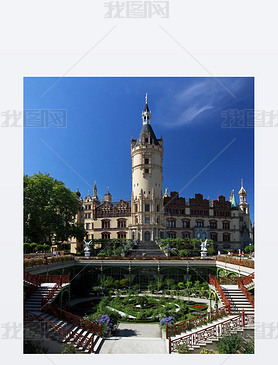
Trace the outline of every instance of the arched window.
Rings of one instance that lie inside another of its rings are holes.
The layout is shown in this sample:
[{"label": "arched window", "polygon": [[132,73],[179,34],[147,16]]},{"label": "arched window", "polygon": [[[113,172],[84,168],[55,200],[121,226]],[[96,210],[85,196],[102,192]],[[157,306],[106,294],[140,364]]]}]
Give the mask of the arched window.
[{"label": "arched window", "polygon": [[125,239],[126,237],[126,233],[124,232],[118,232],[117,235],[118,239]]},{"label": "arched window", "polygon": [[104,232],[100,235],[102,235],[102,239],[110,239],[110,233],[108,232]]},{"label": "arched window", "polygon": [[110,228],[110,220],[104,220],[100,221],[102,222],[102,229],[106,228]]},{"label": "arched window", "polygon": [[126,226],[126,219],[119,219],[118,222],[118,228],[125,228]]}]

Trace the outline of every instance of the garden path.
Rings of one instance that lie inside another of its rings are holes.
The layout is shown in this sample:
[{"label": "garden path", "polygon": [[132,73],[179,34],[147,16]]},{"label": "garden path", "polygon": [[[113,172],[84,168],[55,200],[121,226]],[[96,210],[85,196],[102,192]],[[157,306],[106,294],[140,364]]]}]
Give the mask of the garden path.
[{"label": "garden path", "polygon": [[146,324],[124,323],[120,323],[118,328],[115,333],[115,336],[107,338],[104,342],[100,350],[100,354],[166,354],[166,342],[162,338],[162,332],[158,324]]}]

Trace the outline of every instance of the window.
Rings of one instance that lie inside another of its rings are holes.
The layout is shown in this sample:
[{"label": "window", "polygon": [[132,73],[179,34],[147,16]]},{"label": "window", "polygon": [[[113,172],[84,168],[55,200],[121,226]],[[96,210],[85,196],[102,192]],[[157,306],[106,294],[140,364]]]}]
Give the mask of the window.
[{"label": "window", "polygon": [[135,204],[135,212],[139,211],[138,210],[138,206],[139,205]]},{"label": "window", "polygon": [[90,228],[90,223],[86,223],[86,230],[89,230]]},{"label": "window", "polygon": [[213,229],[217,229],[217,221],[211,221],[210,224],[210,228]]},{"label": "window", "polygon": [[222,225],[223,229],[226,229],[224,230],[229,229],[230,229],[230,223],[228,222],[223,222]]},{"label": "window", "polygon": [[102,228],[110,228],[110,221],[108,220],[102,220]]},{"label": "window", "polygon": [[148,143],[148,138],[146,136],[145,141],[145,143]]},{"label": "window", "polygon": [[204,222],[202,221],[197,221],[196,224],[197,227],[204,227]]},{"label": "window", "polygon": [[211,235],[210,236],[213,241],[217,241],[218,239],[218,234],[213,232],[209,234]]},{"label": "window", "polygon": [[183,234],[182,232],[182,237],[183,239],[188,238],[190,238],[190,233],[186,232],[184,232]]},{"label": "window", "polygon": [[119,220],[118,221],[118,228],[125,228],[126,226],[126,220],[125,219],[121,219]]},{"label": "window", "polygon": [[168,237],[169,238],[176,238],[176,233],[174,232],[169,232],[167,233]]},{"label": "window", "polygon": [[173,219],[167,219],[167,220],[166,224],[168,228],[170,227],[171,228],[175,228],[176,226],[176,221]]},{"label": "window", "polygon": [[110,233],[108,232],[103,232],[102,235],[102,239],[110,239]]},{"label": "window", "polygon": [[149,159],[147,158],[145,158],[145,164],[149,164]]},{"label": "window", "polygon": [[150,224],[150,217],[145,217],[145,224]]},{"label": "window", "polygon": [[159,204],[158,206],[157,204],[157,212],[159,212],[160,208]]},{"label": "window", "polygon": [[150,211],[150,204],[145,204],[145,211],[148,212]]},{"label": "window", "polygon": [[157,218],[157,224],[159,224],[159,218]]},{"label": "window", "polygon": [[182,227],[185,228],[190,228],[190,221],[186,220],[188,221],[182,221]]},{"label": "window", "polygon": [[126,233],[124,232],[118,232],[117,235],[118,240],[119,239],[123,239],[126,238]]},{"label": "window", "polygon": [[145,169],[145,174],[148,174],[149,173],[149,169]]},{"label": "window", "polygon": [[230,240],[230,234],[226,233],[224,233],[223,236],[223,241],[225,242],[229,242]]}]

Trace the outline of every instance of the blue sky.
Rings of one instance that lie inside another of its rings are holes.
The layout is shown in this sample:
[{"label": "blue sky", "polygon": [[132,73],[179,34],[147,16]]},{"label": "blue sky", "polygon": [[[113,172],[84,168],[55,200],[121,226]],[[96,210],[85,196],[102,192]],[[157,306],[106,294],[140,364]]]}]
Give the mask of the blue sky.
[{"label": "blue sky", "polygon": [[254,85],[253,78],[176,78],[172,77],[84,78],[24,78],[24,109],[47,110],[61,109],[67,112],[66,128],[59,128],[53,123],[46,128],[28,127],[24,128],[24,173],[30,175],[39,171],[46,172],[65,183],[74,192],[78,186],[83,197],[91,190],[96,180],[99,198],[103,198],[108,186],[114,200],[124,199],[129,200],[131,196],[131,168],[130,145],[131,137],[137,138],[142,125],[141,113],[144,108],[146,91],[152,116],[151,123],[157,138],[163,137],[164,145],[163,172],[163,192],[166,186],[171,191],[181,191],[180,195],[188,199],[201,192],[205,198],[216,199],[218,195],[225,195],[228,200],[231,190],[235,188],[237,203],[241,179],[247,192],[247,200],[250,205],[251,221],[254,215],[254,128],[223,128],[225,118],[220,114],[230,109],[249,110],[254,109]]}]

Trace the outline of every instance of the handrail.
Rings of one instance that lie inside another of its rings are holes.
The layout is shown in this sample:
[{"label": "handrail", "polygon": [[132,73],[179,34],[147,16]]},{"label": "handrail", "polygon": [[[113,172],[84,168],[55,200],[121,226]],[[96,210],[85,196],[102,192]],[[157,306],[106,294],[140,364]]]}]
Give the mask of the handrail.
[{"label": "handrail", "polygon": [[37,286],[40,286],[42,282],[49,283],[59,283],[57,282],[65,283],[69,283],[70,281],[70,274],[64,275],[31,275],[30,273],[26,272],[24,272],[24,280],[33,284]]},{"label": "handrail", "polygon": [[209,284],[214,286],[219,294],[225,306],[227,307],[229,315],[230,315],[230,303],[226,296],[225,295],[218,281],[215,277],[212,277],[209,273]]},{"label": "handrail", "polygon": [[40,284],[39,276],[37,275],[31,275],[30,273],[26,272],[24,272],[24,280],[36,286],[40,286],[41,282]]},{"label": "handrail", "polygon": [[229,312],[227,307],[226,305],[207,313],[197,316],[181,322],[176,323],[172,325],[166,325],[166,338],[180,334],[200,325],[206,324],[215,320],[216,319],[224,317],[224,316],[229,314]]},{"label": "handrail", "polygon": [[[57,291],[61,288],[62,284],[66,283],[70,283],[70,273],[66,275],[32,275],[28,272],[24,272],[24,280],[30,283],[36,287],[40,287],[42,283],[56,283],[54,286],[42,300],[41,303],[41,309],[53,298]],[[26,296],[31,293],[31,290],[27,292]]]},{"label": "handrail", "polygon": [[[240,289],[247,299],[254,309],[254,299],[252,295],[250,293],[246,288],[244,284],[243,285],[244,279],[246,279],[249,277],[242,279],[239,277],[238,280],[238,288]],[[248,281],[250,280],[245,280],[245,282]],[[250,278],[251,280],[252,282],[252,278]]]},{"label": "handrail", "polygon": [[254,273],[250,274],[249,276],[245,277],[241,277],[240,279],[243,285],[245,286],[253,282],[254,277]]},{"label": "handrail", "polygon": [[62,285],[60,283],[56,283],[54,287],[50,290],[46,296],[45,295],[41,301],[41,311],[49,301],[53,298],[56,293],[61,287]]},{"label": "handrail", "polygon": [[197,345],[201,342],[203,342],[212,337],[218,337],[222,336],[226,332],[232,330],[239,327],[245,327],[246,324],[254,323],[254,314],[245,314],[243,309],[242,313],[234,317],[208,327],[183,336],[176,339],[172,339],[169,336],[169,354],[170,354],[177,349],[179,345],[184,344],[190,347]]},{"label": "handrail", "polygon": [[62,326],[59,324],[48,320],[42,317],[30,312],[26,310],[24,316],[25,321],[31,321],[37,325],[39,324],[39,327],[42,328],[48,332],[52,330],[55,334],[63,339],[71,339],[77,344],[88,350],[92,353],[94,352],[94,333],[90,338],[86,335],[82,335],[75,330],[71,330],[66,327]]},{"label": "handrail", "polygon": [[99,336],[100,337],[102,337],[102,324],[99,325],[86,319],[77,316],[71,313],[54,306],[50,305],[48,305],[45,310],[47,312],[57,317],[65,320],[83,329],[93,333]]}]

